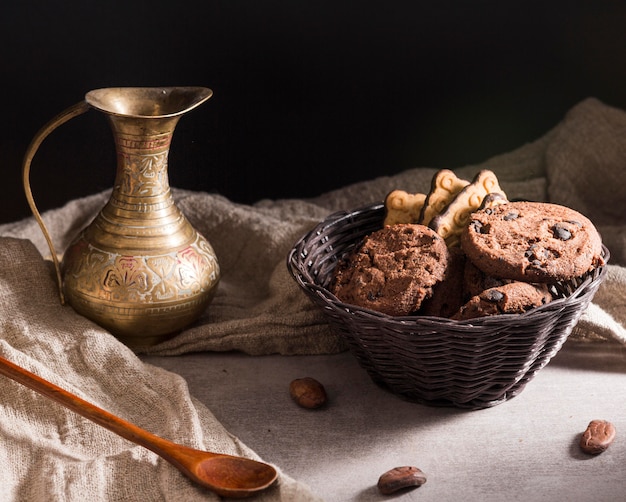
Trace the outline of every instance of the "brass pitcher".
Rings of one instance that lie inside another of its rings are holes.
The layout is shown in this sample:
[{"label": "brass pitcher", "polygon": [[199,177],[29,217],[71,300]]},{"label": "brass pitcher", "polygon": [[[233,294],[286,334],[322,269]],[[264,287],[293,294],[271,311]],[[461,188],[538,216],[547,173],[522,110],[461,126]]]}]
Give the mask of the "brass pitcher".
[{"label": "brass pitcher", "polygon": [[[175,126],[182,115],[208,100],[212,94],[212,90],[201,87],[175,87],[141,88],[100,88],[86,93],[84,100],[67,109],[52,120],[37,133],[26,152],[23,164],[23,183],[29,205],[46,239],[55,265],[61,303],[66,299],[76,311],[107,329],[124,343],[135,349],[153,345],[168,338],[197,319],[213,299],[220,277],[220,270],[215,252],[209,242],[195,230],[175,204],[170,190],[168,174],[168,153]],[[65,252],[60,265],[48,231],[36,207],[30,186],[30,165],[37,150],[45,138],[57,127],[92,108],[105,113],[112,127],[117,153],[117,167],[114,186],[109,200],[97,216],[73,241]]]}]

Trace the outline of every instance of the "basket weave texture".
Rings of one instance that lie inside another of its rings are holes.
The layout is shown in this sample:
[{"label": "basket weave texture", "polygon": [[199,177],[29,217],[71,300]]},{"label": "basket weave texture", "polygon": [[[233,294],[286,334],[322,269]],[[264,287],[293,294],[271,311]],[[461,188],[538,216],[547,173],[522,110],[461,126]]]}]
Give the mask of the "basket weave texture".
[{"label": "basket weave texture", "polygon": [[[558,352],[596,292],[606,273],[606,267],[601,267],[576,280],[556,284],[552,289],[556,300],[522,314],[498,315],[463,321],[423,316],[394,317],[340,302],[329,290],[335,266],[360,243],[366,235],[383,227],[384,207],[381,203],[351,211],[334,213],[299,240],[288,255],[287,266],[295,280],[316,305],[321,307],[334,331],[345,339],[351,352],[375,382],[407,400],[432,405],[476,409],[491,407],[516,396],[535,375]],[[609,260],[609,251],[603,247],[605,261]]]}]

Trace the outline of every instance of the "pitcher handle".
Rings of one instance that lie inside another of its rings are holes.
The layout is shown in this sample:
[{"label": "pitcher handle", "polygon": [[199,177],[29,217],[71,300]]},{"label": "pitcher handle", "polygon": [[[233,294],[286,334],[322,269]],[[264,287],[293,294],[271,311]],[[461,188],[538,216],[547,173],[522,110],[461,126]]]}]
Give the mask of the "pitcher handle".
[{"label": "pitcher handle", "polygon": [[90,108],[87,102],[84,100],[68,108],[59,114],[51,120],[38,131],[26,150],[22,166],[22,173],[24,189],[28,203],[33,214],[43,233],[51,253],[55,268],[61,304],[65,304],[60,266],[59,262],[51,237],[36,206],[30,185],[30,169],[33,158],[45,138],[57,128],[71,119],[88,111]]}]

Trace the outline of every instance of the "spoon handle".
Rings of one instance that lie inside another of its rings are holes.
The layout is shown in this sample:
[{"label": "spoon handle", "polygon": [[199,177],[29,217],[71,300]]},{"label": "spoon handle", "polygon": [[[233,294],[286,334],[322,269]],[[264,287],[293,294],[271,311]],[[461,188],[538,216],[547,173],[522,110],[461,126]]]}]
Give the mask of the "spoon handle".
[{"label": "spoon handle", "polygon": [[199,450],[178,444],[155,435],[96,406],[15,364],[0,356],[0,374],[18,382],[128,440],[152,451],[177,468],[191,479],[224,497],[241,498],[249,496],[272,485],[277,478],[277,471],[270,465],[250,459],[224,454]]},{"label": "spoon handle", "polygon": [[20,383],[107,429],[132,442],[140,445],[150,450],[172,463],[173,459],[168,446],[174,444],[110,413],[96,406],[42,378],[0,356],[0,374]]}]

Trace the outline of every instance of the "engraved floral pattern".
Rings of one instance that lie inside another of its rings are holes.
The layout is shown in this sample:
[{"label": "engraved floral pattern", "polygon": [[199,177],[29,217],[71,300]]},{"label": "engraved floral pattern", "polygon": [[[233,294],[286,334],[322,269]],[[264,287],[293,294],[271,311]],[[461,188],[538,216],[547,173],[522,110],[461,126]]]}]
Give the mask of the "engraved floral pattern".
[{"label": "engraved floral pattern", "polygon": [[192,293],[206,289],[210,283],[214,281],[214,273],[207,274],[207,271],[212,272],[214,268],[210,263],[213,261],[212,256],[201,252],[203,250],[193,247],[189,247],[177,253],[178,263],[178,280],[181,288],[188,290]]},{"label": "engraved floral pattern", "polygon": [[102,283],[103,290],[109,292],[110,299],[122,301],[134,301],[141,300],[150,289],[151,285],[150,277],[146,272],[143,264],[141,258],[126,256],[118,256],[114,261],[112,266],[104,269]]},{"label": "engraved floral pattern", "polygon": [[171,279],[175,272],[176,264],[176,260],[173,256],[167,255],[161,255],[163,256],[151,257],[146,258],[146,265],[154,275],[154,287],[152,294],[155,300],[162,301],[176,298],[178,295],[176,284]]},{"label": "engraved floral pattern", "polygon": [[123,168],[120,189],[125,193],[129,195],[142,196],[147,196],[159,194],[168,187],[167,168],[167,152],[145,155],[128,155],[124,156]]},{"label": "engraved floral pattern", "polygon": [[133,256],[121,255],[100,250],[81,240],[74,246],[72,264],[72,268],[66,271],[66,281],[72,282],[72,288],[81,291],[88,296],[97,296],[110,301],[127,302],[139,304],[151,304],[156,308],[159,303],[189,298],[212,289],[219,279],[219,267],[212,248],[203,237],[197,236],[196,241],[184,249],[167,254],[152,256]]}]

